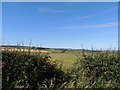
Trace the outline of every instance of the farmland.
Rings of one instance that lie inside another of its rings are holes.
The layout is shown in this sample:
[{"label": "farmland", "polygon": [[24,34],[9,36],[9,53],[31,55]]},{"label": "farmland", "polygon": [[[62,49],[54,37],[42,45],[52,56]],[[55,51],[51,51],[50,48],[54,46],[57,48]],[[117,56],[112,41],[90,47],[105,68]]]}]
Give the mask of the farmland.
[{"label": "farmland", "polygon": [[[120,62],[117,51],[101,51],[97,52],[84,50],[83,51],[75,50],[65,50],[45,49],[46,50],[40,49],[34,49],[28,48],[29,50],[30,51],[20,50],[24,48],[19,48],[18,52],[15,47],[14,49],[13,47],[11,48],[15,50],[11,50],[4,49],[2,52],[2,59],[3,81],[2,79],[3,86],[3,90],[5,89],[20,88],[37,88],[35,89],[44,88],[54,89],[59,88],[120,88]],[[47,50],[48,53],[43,52]],[[42,51],[42,52],[38,52],[38,51]],[[38,50],[37,51],[37,52],[34,51]]]}]

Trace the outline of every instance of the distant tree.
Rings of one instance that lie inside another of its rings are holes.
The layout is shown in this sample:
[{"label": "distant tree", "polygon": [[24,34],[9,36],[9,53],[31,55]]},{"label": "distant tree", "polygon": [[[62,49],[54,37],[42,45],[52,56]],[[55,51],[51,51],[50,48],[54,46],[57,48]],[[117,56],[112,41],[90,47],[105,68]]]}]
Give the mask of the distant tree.
[{"label": "distant tree", "polygon": [[65,49],[61,51],[61,53],[65,53],[66,50]]}]

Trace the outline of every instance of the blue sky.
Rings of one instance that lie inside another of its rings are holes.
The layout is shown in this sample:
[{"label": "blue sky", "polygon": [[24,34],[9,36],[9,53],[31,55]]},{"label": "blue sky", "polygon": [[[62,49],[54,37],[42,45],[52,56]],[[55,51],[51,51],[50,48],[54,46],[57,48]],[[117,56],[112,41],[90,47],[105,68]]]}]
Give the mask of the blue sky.
[{"label": "blue sky", "polygon": [[55,3],[51,2],[47,3],[40,2],[34,3],[36,2],[17,2],[9,3],[5,2],[1,5],[3,5],[2,10],[3,8],[3,24],[3,39],[4,43],[9,44],[15,44],[23,42],[27,46],[32,39],[32,45],[41,45],[45,47],[60,48],[81,48],[82,44],[85,48],[91,48],[92,44],[95,48],[106,48],[110,47],[111,44],[113,48],[118,46],[118,24],[117,26],[118,18],[118,10],[117,3],[109,2],[101,2],[103,3],[97,2],[85,3],[81,2],[77,3],[64,3],[66,2],[60,3]]},{"label": "blue sky", "polygon": [[0,1],[0,14],[1,12],[0,17],[0,44],[2,40],[1,41],[2,35],[2,3]]}]

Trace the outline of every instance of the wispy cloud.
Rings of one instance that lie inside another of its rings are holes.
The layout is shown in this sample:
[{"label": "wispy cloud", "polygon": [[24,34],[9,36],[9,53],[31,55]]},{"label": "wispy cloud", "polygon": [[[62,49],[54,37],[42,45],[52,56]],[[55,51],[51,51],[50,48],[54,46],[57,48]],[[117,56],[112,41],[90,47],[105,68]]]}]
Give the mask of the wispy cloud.
[{"label": "wispy cloud", "polygon": [[71,21],[78,20],[87,19],[93,16],[94,15],[89,15],[85,16],[81,16],[71,19],[65,21]]},{"label": "wispy cloud", "polygon": [[88,16],[82,16],[75,19],[86,19],[92,17],[94,15],[90,15]]},{"label": "wispy cloud", "polygon": [[114,7],[104,11],[103,13],[109,13],[114,11],[118,9],[118,6],[116,6]]},{"label": "wispy cloud", "polygon": [[[71,21],[84,19],[88,19],[94,17],[92,18],[97,17],[98,17],[98,15],[110,13],[116,10],[117,10],[118,6],[114,6],[116,7],[113,7],[109,9],[105,10],[101,12],[95,13],[90,15],[82,16],[75,18],[67,20],[67,21]],[[111,17],[111,19],[112,19],[112,18]],[[107,19],[106,18],[106,20],[107,20]]]},{"label": "wispy cloud", "polygon": [[45,12],[56,13],[66,12],[68,11],[62,10],[53,9],[45,8],[39,8],[37,9],[41,12]]},{"label": "wispy cloud", "polygon": [[110,20],[114,21],[112,20],[117,21],[118,21],[118,17],[116,15],[116,17],[104,18],[99,21],[103,21],[101,22],[112,21]]},{"label": "wispy cloud", "polygon": [[80,25],[76,26],[69,26],[63,28],[72,29],[81,29],[85,28],[89,29],[100,28],[106,28],[118,26],[118,23],[116,22],[109,22],[107,23],[98,24],[86,25],[82,25],[78,26]]}]

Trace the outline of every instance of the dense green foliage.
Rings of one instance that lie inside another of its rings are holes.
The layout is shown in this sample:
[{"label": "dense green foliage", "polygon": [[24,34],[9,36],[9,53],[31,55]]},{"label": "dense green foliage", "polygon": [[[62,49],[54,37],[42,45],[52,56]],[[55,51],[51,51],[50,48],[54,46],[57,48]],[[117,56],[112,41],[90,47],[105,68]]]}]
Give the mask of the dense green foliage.
[{"label": "dense green foliage", "polygon": [[[5,89],[9,90],[15,88],[37,88],[35,89],[42,88],[47,88],[51,89],[62,88],[112,88],[120,88],[120,59],[119,59],[117,51],[112,52],[106,51],[95,52],[91,51],[83,51],[77,52],[79,51],[70,52],[72,51],[58,52],[57,50],[57,54],[55,51],[51,53],[50,52],[50,56],[46,54],[40,53],[21,52],[13,51],[3,51],[2,54],[3,66],[2,71],[3,69],[2,78],[3,90]],[[65,65],[68,66],[67,63],[71,65],[73,67],[69,67],[65,69]],[[63,61],[61,60],[52,60],[53,58],[57,59],[55,58],[63,59]],[[70,61],[71,63],[68,62]]]},{"label": "dense green foliage", "polygon": [[49,60],[50,57],[48,55],[44,54],[35,54],[23,52],[9,52],[4,51],[3,53],[2,51],[2,60],[4,63],[3,62],[3,67],[2,72],[3,70],[2,77],[2,86],[3,90],[9,90],[15,88],[40,88],[44,87],[51,88],[56,88],[61,86],[67,79],[67,77],[64,72],[57,68],[55,64],[51,64]]},{"label": "dense green foliage", "polygon": [[83,58],[79,57],[75,64],[76,67],[70,72],[73,77],[75,82],[73,83],[75,84],[74,87],[83,88],[83,87],[90,88],[117,88],[119,87],[120,89],[120,61],[118,57],[118,53],[116,52],[99,52],[91,53],[93,52],[87,53],[89,52],[83,52]]}]

